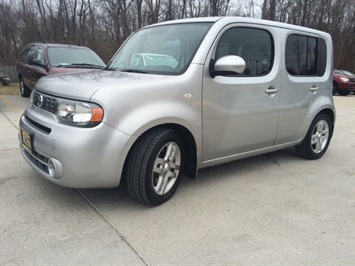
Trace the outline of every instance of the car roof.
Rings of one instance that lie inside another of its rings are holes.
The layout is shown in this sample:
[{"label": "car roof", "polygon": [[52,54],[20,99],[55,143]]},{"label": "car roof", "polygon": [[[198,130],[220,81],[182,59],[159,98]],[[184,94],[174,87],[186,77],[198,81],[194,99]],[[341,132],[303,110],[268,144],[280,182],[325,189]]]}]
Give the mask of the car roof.
[{"label": "car roof", "polygon": [[180,19],[163,22],[161,22],[147,26],[145,28],[152,27],[157,25],[178,24],[183,23],[204,22],[208,22],[212,23],[221,22],[225,24],[234,23],[245,23],[265,25],[293,30],[303,31],[320,35],[330,35],[327,33],[314,29],[296,25],[285,23],[267,20],[262,19],[252,18],[233,16],[227,16],[223,17],[206,17],[194,18]]},{"label": "car roof", "polygon": [[27,45],[37,45],[45,47],[69,47],[76,48],[89,49],[88,47],[84,46],[70,44],[56,43],[44,43],[38,42],[34,42]]}]

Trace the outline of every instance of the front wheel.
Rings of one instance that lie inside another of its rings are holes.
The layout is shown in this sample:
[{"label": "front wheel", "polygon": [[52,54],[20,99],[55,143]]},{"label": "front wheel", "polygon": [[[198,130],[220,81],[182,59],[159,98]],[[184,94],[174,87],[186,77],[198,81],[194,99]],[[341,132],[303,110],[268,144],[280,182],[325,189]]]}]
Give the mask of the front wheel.
[{"label": "front wheel", "polygon": [[346,92],[339,90],[338,91],[339,95],[344,96],[346,96],[350,93],[348,92],[344,91]]},{"label": "front wheel", "polygon": [[318,159],[323,156],[327,149],[329,145],[332,135],[332,124],[331,120],[328,115],[324,114],[319,114],[313,121],[309,129],[305,138],[301,144],[296,146],[296,152],[303,157],[307,159],[313,160]]},{"label": "front wheel", "polygon": [[132,198],[149,205],[157,206],[167,201],[175,192],[179,184],[184,160],[184,146],[182,140],[176,131],[168,129],[154,129],[141,136],[134,145],[128,157],[126,172],[127,186],[128,191]]},{"label": "front wheel", "polygon": [[20,93],[22,97],[29,97],[31,92],[31,91],[28,87],[24,82],[22,78],[19,79]]}]

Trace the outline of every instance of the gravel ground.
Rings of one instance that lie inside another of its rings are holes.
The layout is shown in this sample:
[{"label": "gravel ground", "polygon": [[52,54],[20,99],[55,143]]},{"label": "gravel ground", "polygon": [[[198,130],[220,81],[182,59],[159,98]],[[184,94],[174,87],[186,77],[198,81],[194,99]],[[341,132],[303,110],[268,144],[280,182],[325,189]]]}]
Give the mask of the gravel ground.
[{"label": "gravel ground", "polygon": [[19,88],[18,84],[11,84],[8,86],[1,86],[0,84],[0,95],[19,95]]}]

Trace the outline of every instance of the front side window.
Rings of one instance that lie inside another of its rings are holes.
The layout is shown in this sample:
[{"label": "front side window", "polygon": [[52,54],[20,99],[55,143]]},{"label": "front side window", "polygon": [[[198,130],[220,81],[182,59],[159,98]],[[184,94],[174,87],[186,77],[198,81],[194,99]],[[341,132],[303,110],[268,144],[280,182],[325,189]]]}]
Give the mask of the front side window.
[{"label": "front side window", "polygon": [[20,61],[27,63],[28,63],[27,58],[30,50],[32,46],[30,45],[29,45],[25,47],[22,52],[20,56]]},{"label": "front side window", "polygon": [[187,69],[204,37],[213,23],[183,23],[179,24],[164,25],[151,27],[140,30],[133,35],[128,40],[120,49],[111,61],[107,68],[111,70],[146,73],[177,75],[182,73]]},{"label": "front side window", "polygon": [[286,67],[289,74],[296,76],[321,76],[325,73],[326,59],[326,45],[324,40],[313,37],[296,34],[292,34],[287,38],[286,49]]},{"label": "front side window", "polygon": [[227,30],[222,36],[217,46],[215,60],[227,55],[235,55],[243,58],[246,64],[245,71],[241,74],[233,74],[233,76],[263,76],[270,72],[273,64],[274,50],[273,40],[271,34],[267,31],[262,29],[242,27],[235,27]]},{"label": "front side window", "polygon": [[43,63],[43,66],[46,62],[45,63],[44,49],[41,47],[39,47],[37,51],[36,59],[40,61],[42,65]]},{"label": "front side window", "polygon": [[32,46],[29,50],[25,59],[25,62],[29,64],[31,64],[32,60],[35,59],[36,54],[37,52],[37,48],[36,46]]}]

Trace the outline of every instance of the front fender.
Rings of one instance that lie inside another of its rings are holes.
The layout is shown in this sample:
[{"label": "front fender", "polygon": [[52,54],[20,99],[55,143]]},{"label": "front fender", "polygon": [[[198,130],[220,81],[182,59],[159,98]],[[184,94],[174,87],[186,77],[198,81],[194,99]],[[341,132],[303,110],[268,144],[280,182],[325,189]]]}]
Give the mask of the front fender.
[{"label": "front fender", "polygon": [[[196,177],[196,170],[199,164],[202,146],[202,132],[200,112],[198,112],[194,109],[181,103],[174,103],[160,102],[162,103],[149,104],[140,107],[129,113],[127,113],[121,118],[116,126],[119,130],[131,135],[131,142],[125,145],[125,158],[138,138],[150,129],[160,126],[171,127],[175,127],[182,134],[181,137],[186,136],[186,130],[190,133],[193,139],[189,138],[185,139],[188,151],[187,158],[190,164],[186,169],[185,175],[186,174],[192,178]],[[124,162],[120,162],[119,172],[122,172],[124,166]],[[191,148],[196,145],[196,149]],[[180,131],[182,127],[184,130]]]},{"label": "front fender", "polygon": [[201,133],[201,119],[200,112],[183,103],[155,102],[140,107],[133,110],[120,119],[118,124],[114,126],[132,136],[138,137],[148,130],[154,127],[165,124],[176,124],[184,127],[190,131],[196,139]]}]

